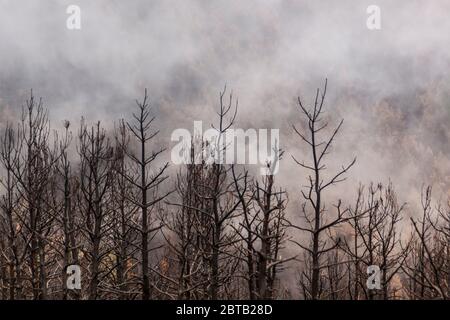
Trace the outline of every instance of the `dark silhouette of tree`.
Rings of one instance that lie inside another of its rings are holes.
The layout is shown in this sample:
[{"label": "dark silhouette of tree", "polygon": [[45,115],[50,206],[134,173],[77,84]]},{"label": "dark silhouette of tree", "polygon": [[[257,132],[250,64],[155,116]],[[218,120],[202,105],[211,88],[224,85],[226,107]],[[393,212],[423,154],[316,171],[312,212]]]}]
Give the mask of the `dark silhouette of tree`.
[{"label": "dark silhouette of tree", "polygon": [[293,124],[294,131],[300,138],[302,142],[306,144],[311,151],[311,159],[310,163],[300,162],[294,156],[293,158],[296,163],[303,168],[311,172],[308,178],[308,186],[305,191],[301,191],[303,197],[305,201],[301,208],[303,217],[307,225],[306,227],[299,225],[290,224],[290,226],[300,231],[309,233],[311,237],[310,245],[306,246],[298,242],[295,242],[298,246],[307,252],[311,260],[311,266],[310,275],[304,274],[305,279],[307,278],[309,282],[307,293],[307,299],[320,299],[321,295],[321,287],[320,270],[327,267],[322,262],[321,257],[328,252],[336,248],[339,243],[331,243],[324,239],[323,235],[326,235],[331,230],[349,219],[346,215],[348,211],[347,209],[342,209],[341,201],[335,206],[336,216],[332,219],[329,218],[330,214],[326,209],[323,194],[325,190],[345,180],[344,176],[348,171],[356,162],[356,158],[336,173],[326,180],[324,173],[326,166],[324,162],[331,149],[331,147],[343,123],[343,119],[339,124],[332,132],[328,138],[322,138],[323,131],[328,127],[328,123],[323,118],[323,109],[327,87],[327,80],[321,95],[319,89],[317,89],[313,108],[307,109],[298,97],[298,104],[307,125],[304,133]]},{"label": "dark silhouette of tree", "polygon": [[95,301],[99,296],[99,285],[105,274],[102,265],[106,256],[110,253],[110,248],[106,244],[105,240],[110,230],[110,222],[107,204],[110,199],[109,189],[111,184],[112,174],[111,168],[112,164],[113,150],[107,137],[104,129],[100,127],[100,122],[89,128],[85,125],[83,120],[79,133],[78,152],[80,159],[80,204],[82,219],[82,232],[86,242],[82,250],[89,262],[89,281],[88,298]]},{"label": "dark silhouette of tree", "polygon": [[[42,103],[31,93],[15,125],[9,122],[2,126],[0,141],[0,298],[12,300],[25,299],[187,299],[277,299],[297,296],[282,286],[285,268],[298,267],[300,294],[306,299],[350,300],[401,299],[450,299],[450,202],[433,201],[431,185],[422,189],[420,212],[416,214],[414,205],[408,208],[399,199],[392,183],[360,185],[353,204],[346,208],[335,194],[346,191],[338,188],[357,159],[332,172],[330,154],[344,121],[329,130],[324,108],[327,85],[322,90],[317,90],[313,106],[308,108],[298,99],[303,122],[293,127],[295,134],[307,147],[309,161],[293,160],[307,172],[307,185],[301,191],[300,208],[290,208],[284,182],[274,175],[283,152],[276,146],[274,159],[266,164],[265,176],[255,176],[251,167],[224,163],[231,144],[227,137],[236,121],[238,105],[232,94],[227,97],[226,88],[220,94],[216,122],[212,127],[216,134],[208,138],[197,137],[185,148],[191,162],[182,165],[174,176],[174,193],[167,180],[171,171],[163,158],[165,148],[157,138],[156,121],[151,112],[146,91],[130,121],[120,121],[109,131],[97,122],[88,126],[83,118],[77,136],[73,140],[69,121],[62,122],[62,130],[52,131],[48,114]],[[77,264],[82,270],[82,288],[78,291],[67,286],[67,268]],[[372,290],[367,283],[369,266],[379,266],[381,287]],[[290,243],[301,251],[291,256]],[[410,225],[403,222],[405,214],[410,214]],[[291,215],[300,213],[300,221]],[[333,196],[325,191],[336,190]]]},{"label": "dark silhouette of tree", "polygon": [[130,159],[134,165],[129,174],[123,175],[133,186],[139,190],[139,196],[128,199],[139,207],[141,215],[139,231],[141,238],[140,250],[141,252],[141,268],[142,300],[148,300],[151,296],[149,271],[150,273],[149,253],[153,248],[149,248],[149,243],[161,228],[162,224],[151,217],[152,209],[170,193],[170,191],[160,195],[158,192],[161,185],[167,178],[165,174],[168,164],[167,162],[157,169],[154,165],[158,157],[165,149],[162,148],[156,151],[149,152],[148,148],[148,143],[154,139],[159,131],[154,131],[152,126],[155,118],[150,115],[150,106],[148,103],[147,89],[145,92],[144,97],[142,102],[136,101],[137,107],[137,113],[133,113],[134,122],[127,122],[127,126],[133,139],[137,142],[138,150],[136,153],[129,149],[125,148],[124,152]]}]

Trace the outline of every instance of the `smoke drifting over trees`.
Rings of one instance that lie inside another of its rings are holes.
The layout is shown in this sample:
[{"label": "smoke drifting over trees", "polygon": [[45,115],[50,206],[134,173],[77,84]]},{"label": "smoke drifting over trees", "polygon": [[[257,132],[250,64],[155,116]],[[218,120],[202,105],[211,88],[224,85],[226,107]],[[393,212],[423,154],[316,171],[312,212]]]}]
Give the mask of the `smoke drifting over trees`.
[{"label": "smoke drifting over trees", "polygon": [[[338,189],[356,162],[356,158],[330,174],[325,163],[331,154],[343,124],[343,119],[333,130],[323,118],[327,84],[322,91],[318,89],[312,106],[307,106],[298,98],[299,114],[307,124],[304,133],[294,125],[292,132],[310,147],[310,160],[292,160],[310,172],[300,192],[302,201],[295,211],[301,214],[302,222],[296,222],[287,212],[288,193],[279,187],[274,175],[255,176],[243,165],[201,162],[182,165],[172,182],[166,175],[169,163],[160,165],[155,161],[165,152],[152,143],[157,135],[157,119],[152,115],[146,89],[143,101],[137,101],[137,112],[132,113],[132,122],[120,120],[112,132],[107,132],[99,122],[89,126],[82,118],[76,141],[72,141],[71,124],[67,121],[61,134],[56,131],[53,135],[42,99],[36,100],[32,92],[24,107],[18,125],[7,123],[1,143],[2,187],[0,226],[1,262],[0,285],[3,299],[237,299],[273,299],[297,296],[307,299],[448,299],[449,223],[450,203],[441,203],[433,210],[431,187],[425,188],[421,198],[423,213],[420,219],[411,218],[411,235],[402,235],[405,204],[400,203],[393,185],[372,184],[368,187],[360,186],[354,204],[344,204],[340,198],[334,206],[326,196],[329,187]],[[216,129],[219,136],[225,135],[237,119],[238,104],[233,111],[233,97],[226,103],[221,92]],[[67,271],[74,263],[82,268],[82,285],[79,290],[70,288]],[[286,267],[299,271],[297,292],[283,284],[283,272]],[[374,266],[378,268],[380,286],[372,288],[365,272]],[[70,157],[68,153],[73,142],[78,157]],[[280,161],[284,152],[280,150],[276,161]],[[295,251],[294,257],[282,257]],[[286,250],[293,243],[297,249]],[[209,143],[200,137],[202,146]],[[269,168],[277,163],[267,162]]]},{"label": "smoke drifting over trees", "polygon": [[[365,27],[367,2],[355,1],[180,1],[79,1],[83,22],[81,31],[69,31],[65,26],[67,4],[0,1],[0,299],[450,299],[450,96],[448,92],[450,57],[444,30],[450,30],[447,1],[378,1],[382,11],[382,29],[376,32]],[[192,128],[194,120],[213,125],[224,136],[230,128],[280,128],[279,173],[262,177],[257,166],[199,163],[170,165],[170,133],[177,128]],[[71,265],[81,266],[82,290],[68,289],[66,268]],[[379,266],[381,288],[369,289],[367,267]],[[225,82],[234,89],[219,93]]]}]

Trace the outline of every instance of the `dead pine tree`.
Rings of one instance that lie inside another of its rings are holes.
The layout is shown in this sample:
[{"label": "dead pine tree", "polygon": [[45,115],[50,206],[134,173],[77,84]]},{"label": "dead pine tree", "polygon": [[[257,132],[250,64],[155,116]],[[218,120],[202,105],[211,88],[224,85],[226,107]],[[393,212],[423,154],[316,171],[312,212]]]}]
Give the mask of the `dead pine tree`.
[{"label": "dead pine tree", "polygon": [[226,87],[220,94],[220,102],[218,114],[218,126],[211,125],[216,130],[217,134],[214,141],[210,144],[214,162],[211,166],[211,183],[206,188],[206,194],[201,196],[210,200],[211,207],[205,212],[211,219],[212,226],[211,249],[209,258],[211,274],[210,275],[209,296],[211,300],[217,300],[219,297],[219,291],[221,284],[227,280],[231,275],[226,273],[220,274],[221,264],[227,246],[233,243],[234,239],[234,235],[226,232],[227,225],[233,218],[236,214],[236,210],[240,201],[231,196],[233,188],[233,182],[228,178],[231,166],[222,163],[226,153],[227,145],[226,137],[228,129],[232,127],[236,118],[238,107],[237,99],[233,111],[233,96],[231,92],[227,103],[225,101]]},{"label": "dead pine tree", "polygon": [[425,191],[423,189],[421,199],[423,213],[421,219],[410,218],[412,224],[414,235],[411,241],[413,243],[412,248],[409,253],[409,259],[403,266],[403,270],[408,277],[409,285],[409,294],[412,298],[427,299],[450,299],[448,282],[449,278],[448,263],[449,263],[448,248],[450,236],[449,230],[450,222],[450,210],[446,211],[440,204],[437,208],[437,216],[433,217],[434,211],[431,206],[431,187],[427,187]]},{"label": "dead pine tree", "polygon": [[7,124],[1,141],[0,152],[0,163],[5,174],[0,179],[0,184],[4,190],[4,194],[0,197],[0,206],[1,210],[0,219],[0,235],[2,243],[1,249],[2,265],[2,285],[3,299],[8,299],[13,300],[18,299],[22,299],[22,290],[23,286],[22,267],[25,256],[25,243],[21,228],[19,227],[19,221],[17,215],[17,210],[21,197],[18,188],[18,182],[13,172],[17,166],[18,161],[20,161],[20,149],[19,140],[17,134],[10,124]]},{"label": "dead pine tree", "polygon": [[165,227],[162,233],[171,252],[172,258],[176,265],[171,276],[165,276],[166,280],[172,288],[163,293],[171,298],[189,300],[201,299],[206,296],[204,288],[207,286],[208,280],[207,274],[202,272],[205,268],[203,256],[202,225],[202,220],[200,214],[196,208],[203,208],[207,205],[207,201],[200,197],[194,190],[206,182],[207,175],[205,175],[206,169],[204,164],[195,164],[195,158],[194,143],[191,143],[190,150],[190,162],[181,168],[177,174],[176,185],[176,196],[181,200],[181,204],[176,206],[175,211],[169,211],[163,218]]},{"label": "dead pine tree", "polygon": [[258,239],[255,233],[257,222],[257,215],[253,209],[254,205],[254,194],[250,187],[251,183],[249,176],[248,171],[244,169],[243,174],[237,175],[234,165],[232,168],[233,179],[235,187],[235,192],[240,201],[240,206],[242,221],[239,228],[236,230],[241,240],[237,247],[242,251],[241,257],[244,261],[245,269],[243,277],[247,283],[248,297],[251,300],[255,300],[257,296],[256,259],[256,242]]},{"label": "dead pine tree", "polygon": [[[380,183],[378,184],[371,184],[366,193],[361,185],[358,191],[357,200],[355,206],[349,210],[351,218],[347,223],[351,227],[348,237],[342,241],[340,248],[345,252],[352,264],[350,271],[353,275],[353,279],[349,276],[349,288],[349,294],[352,300],[364,298],[369,300],[380,299],[388,300],[396,297],[397,287],[393,286],[394,279],[397,275],[403,264],[410,245],[403,246],[400,237],[399,226],[405,204],[399,204],[395,191],[391,183],[385,187]],[[380,288],[369,288],[366,284],[367,277],[366,272],[368,267],[374,265],[380,267]]]},{"label": "dead pine tree", "polygon": [[135,280],[133,276],[137,262],[136,256],[138,251],[136,244],[139,236],[134,227],[132,221],[137,221],[138,206],[128,199],[136,197],[136,190],[126,177],[130,177],[129,165],[124,150],[128,149],[129,137],[129,132],[124,121],[121,120],[115,131],[115,138],[113,168],[114,175],[112,179],[112,188],[111,190],[113,198],[110,204],[112,213],[112,229],[111,238],[114,260],[111,264],[110,274],[114,276],[112,281],[113,291],[121,301],[132,297],[132,290],[136,291],[133,282]]},{"label": "dead pine tree", "polygon": [[383,229],[381,225],[385,217],[379,214],[379,206],[383,204],[381,192],[383,188],[381,184],[376,185],[371,184],[366,192],[365,186],[360,185],[357,191],[357,195],[355,205],[349,208],[349,216],[352,218],[347,221],[349,228],[346,237],[343,237],[339,247],[345,254],[349,262],[347,265],[347,291],[350,300],[359,300],[365,298],[370,300],[374,298],[375,290],[368,290],[366,283],[367,277],[366,273],[367,267],[379,263],[377,259],[376,250],[378,247],[377,229]]},{"label": "dead pine tree", "polygon": [[[430,288],[426,280],[428,267],[425,244],[426,243],[433,243],[432,234],[432,226],[430,223],[430,217],[433,211],[432,209],[431,202],[432,189],[430,185],[426,188],[422,187],[421,198],[422,211],[421,218],[411,220],[413,225],[413,232],[410,241],[410,251],[408,254],[408,258],[402,267],[403,272],[407,275],[406,280],[407,282],[404,286],[410,299],[416,299],[421,300],[433,297],[430,294]],[[414,225],[416,226],[417,230],[415,230]]]},{"label": "dead pine tree", "polygon": [[[340,249],[347,255],[349,262],[347,265],[347,292],[350,300],[359,300],[365,285],[365,272],[363,272],[361,255],[364,250],[362,241],[360,238],[361,229],[360,231],[360,221],[364,216],[365,201],[364,196],[364,186],[360,185],[357,192],[357,197],[355,205],[349,208],[349,214],[351,218],[348,222],[350,229],[348,235],[345,237],[340,245]],[[372,208],[373,203],[369,203],[369,208]]]},{"label": "dead pine tree", "polygon": [[26,102],[18,129],[19,160],[15,162],[14,175],[17,180],[20,194],[23,200],[20,204],[21,208],[18,215],[19,224],[26,236],[27,257],[26,261],[29,272],[29,282],[31,286],[33,299],[46,299],[48,291],[47,253],[49,249],[49,240],[54,224],[54,216],[48,211],[49,195],[49,183],[51,179],[52,169],[58,158],[55,152],[49,145],[50,126],[48,116],[48,112],[44,109],[42,99],[36,100],[32,91],[30,97]]},{"label": "dead pine tree", "polygon": [[446,279],[442,281],[446,282],[445,298],[450,300],[450,198],[448,198],[446,207],[438,206],[438,223],[432,223],[433,227],[438,234],[438,238],[441,244],[443,254],[444,258],[443,265],[443,278]]},{"label": "dead pine tree", "polygon": [[376,236],[378,240],[378,252],[380,264],[382,287],[382,299],[387,300],[392,298],[396,298],[396,293],[397,289],[392,286],[392,281],[402,266],[406,258],[406,254],[409,250],[409,246],[404,247],[401,242],[400,235],[399,225],[402,219],[402,214],[406,205],[405,203],[399,204],[394,188],[390,182],[384,189],[384,193],[378,202],[379,215],[383,217],[382,222],[376,229]]},{"label": "dead pine tree", "polygon": [[[285,211],[287,199],[286,192],[282,189],[277,189],[275,185],[275,176],[272,169],[279,163],[267,163],[267,174],[260,181],[250,182],[246,169],[241,175],[237,175],[234,165],[232,171],[236,194],[239,199],[242,213],[240,227],[237,231],[241,239],[241,256],[247,268],[246,278],[250,299],[274,299],[276,294],[276,282],[278,278],[278,272],[282,269],[282,265],[294,257],[282,258],[280,253],[287,239],[285,218]],[[279,150],[274,150],[278,156],[274,157],[277,162],[281,159],[283,152]]]},{"label": "dead pine tree", "polygon": [[108,220],[108,213],[106,204],[109,200],[109,191],[112,177],[111,162],[113,151],[104,129],[100,125],[100,121],[90,128],[85,125],[83,120],[80,130],[79,135],[78,153],[80,157],[80,167],[79,172],[80,178],[80,198],[79,203],[81,208],[82,222],[81,230],[85,238],[86,248],[83,249],[83,253],[87,256],[89,263],[89,278],[88,299],[93,300],[99,298],[99,285],[102,279],[102,264],[104,257],[108,255],[110,251],[105,244],[105,239],[109,231]]},{"label": "dead pine tree", "polygon": [[[195,171],[195,177],[191,177],[191,187],[184,196],[183,203],[170,203],[173,205],[187,209],[195,215],[195,232],[197,236],[196,245],[200,252],[202,261],[201,268],[197,273],[208,280],[201,294],[203,298],[213,300],[232,295],[230,288],[233,284],[232,282],[239,260],[235,258],[235,254],[231,253],[232,245],[238,241],[238,237],[232,226],[233,220],[239,213],[237,209],[241,201],[234,196],[234,183],[231,176],[232,165],[223,163],[230,141],[226,141],[228,131],[233,125],[237,115],[238,105],[231,94],[226,98],[226,87],[219,95],[218,125],[211,125],[216,133],[207,140],[200,140],[201,150],[194,156],[200,156],[200,163],[191,168]],[[189,202],[184,201],[189,198]]]},{"label": "dead pine tree", "polygon": [[275,283],[277,279],[278,273],[284,263],[294,258],[292,257],[283,259],[280,254],[287,239],[285,223],[285,209],[287,200],[285,191],[281,189],[276,189],[274,175],[271,174],[264,177],[262,183],[255,182],[255,200],[261,213],[259,218],[260,222],[260,226],[256,229],[256,234],[260,240],[261,244],[260,248],[257,252],[258,259],[257,262],[257,286],[259,299],[273,299],[275,294]]},{"label": "dead pine tree", "polygon": [[330,219],[330,212],[326,210],[325,201],[323,198],[324,191],[345,179],[344,175],[356,163],[356,157],[347,165],[343,166],[340,170],[327,179],[324,173],[326,166],[324,162],[330,151],[335,138],[342,126],[343,119],[327,138],[323,138],[324,130],[328,127],[328,123],[322,118],[323,114],[323,109],[327,87],[327,80],[325,84],[322,94],[318,88],[317,90],[313,108],[306,108],[303,104],[300,98],[298,98],[298,103],[301,113],[306,118],[307,125],[304,131],[293,125],[294,131],[308,147],[311,152],[311,159],[309,163],[298,161],[294,156],[293,159],[298,165],[310,172],[308,179],[309,184],[306,189],[301,191],[304,202],[301,209],[303,218],[307,224],[307,226],[296,225],[290,224],[290,226],[299,231],[309,233],[311,237],[311,242],[308,247],[296,241],[298,246],[306,251],[311,259],[311,271],[308,298],[313,300],[322,298],[320,290],[321,285],[320,274],[322,268],[327,267],[321,263],[321,259],[322,255],[336,248],[338,244],[334,243],[331,244],[323,237],[335,227],[349,219],[346,216],[347,210],[342,209],[341,201],[335,206],[336,216]]},{"label": "dead pine tree", "polygon": [[325,288],[325,292],[324,299],[333,300],[343,300],[347,299],[347,283],[346,279],[348,271],[347,268],[347,261],[344,260],[345,258],[338,247],[333,250],[328,252],[326,256],[326,272],[324,276],[325,280]]},{"label": "dead pine tree", "polygon": [[[70,125],[70,121],[64,121],[64,134],[62,138],[59,142],[59,157],[58,161],[55,165],[55,169],[60,182],[57,186],[53,196],[54,202],[61,202],[53,206],[57,222],[61,228],[62,234],[62,249],[60,254],[63,260],[63,264],[61,269],[62,275],[61,277],[62,281],[62,299],[65,300],[71,297],[78,300],[79,296],[78,291],[71,292],[66,288],[67,274],[67,267],[74,264],[79,265],[77,236],[78,230],[78,226],[76,222],[76,195],[78,183],[75,183],[75,177],[72,171],[72,166],[69,154],[68,149],[72,140],[72,134],[69,129]],[[58,197],[58,192],[62,195]],[[60,201],[56,199],[61,197]]]},{"label": "dead pine tree", "polygon": [[156,234],[162,227],[162,223],[156,221],[155,217],[150,215],[152,208],[169,195],[172,191],[168,191],[161,194],[158,192],[163,182],[167,179],[166,170],[168,167],[168,162],[164,163],[161,167],[154,167],[155,163],[159,155],[166,150],[162,148],[155,151],[149,152],[148,147],[148,143],[153,140],[159,131],[153,131],[153,124],[155,117],[150,115],[150,106],[148,102],[147,90],[145,90],[144,97],[142,102],[136,101],[137,107],[137,113],[133,113],[134,122],[127,122],[127,126],[136,142],[138,151],[136,153],[128,149],[124,149],[125,154],[129,157],[134,165],[134,172],[132,169],[130,174],[125,174],[126,179],[138,190],[139,196],[129,199],[138,206],[141,212],[141,216],[139,230],[141,237],[140,252],[141,250],[141,268],[142,300],[148,300],[151,296],[150,287],[151,285],[149,275],[150,270],[149,255],[150,251],[149,244]]}]

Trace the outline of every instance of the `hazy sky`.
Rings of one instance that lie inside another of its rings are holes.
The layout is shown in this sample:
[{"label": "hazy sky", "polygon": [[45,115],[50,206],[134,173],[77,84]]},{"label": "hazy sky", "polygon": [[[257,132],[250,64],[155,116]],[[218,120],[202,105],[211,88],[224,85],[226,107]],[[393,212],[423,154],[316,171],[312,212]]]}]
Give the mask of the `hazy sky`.
[{"label": "hazy sky", "polygon": [[[352,197],[357,182],[386,181],[390,177],[406,201],[416,199],[422,183],[434,183],[441,194],[446,193],[450,185],[449,136],[450,104],[449,85],[450,57],[448,35],[450,28],[450,2],[446,0],[363,1],[271,0],[238,1],[234,0],[64,1],[0,0],[0,112],[3,124],[17,113],[32,87],[50,110],[53,126],[59,126],[63,119],[78,120],[83,114],[91,121],[102,120],[107,128],[116,119],[129,116],[134,104],[134,99],[142,96],[143,88],[148,88],[161,131],[160,139],[168,144],[171,132],[177,128],[192,128],[194,119],[209,123],[217,105],[219,91],[227,84],[238,98],[240,106],[237,126],[259,128],[281,128],[281,145],[288,155],[282,163],[279,181],[288,187],[292,201],[297,197],[303,172],[293,164],[289,154],[295,154],[297,158],[308,157],[300,140],[291,134],[290,124],[299,123],[300,115],[296,107],[296,97],[300,96],[306,103],[312,103],[315,88],[322,85],[325,78],[329,78],[329,91],[326,102],[327,115],[333,120],[346,119],[330,163],[331,168],[358,155],[358,163],[352,171],[343,197]],[[66,7],[73,3],[81,8],[82,29],[73,31],[66,29]],[[373,3],[381,8],[381,30],[371,31],[366,27],[367,7]]]},{"label": "hazy sky", "polygon": [[[0,127],[15,118],[32,88],[50,110],[52,125],[58,128],[64,118],[77,122],[83,114],[90,121],[102,120],[107,128],[117,119],[130,116],[136,98],[140,98],[146,86],[157,116],[160,142],[169,145],[171,132],[178,128],[192,129],[194,119],[210,123],[217,107],[219,92],[226,83],[239,99],[238,128],[280,128],[281,146],[288,153],[281,165],[277,182],[287,188],[289,195],[289,215],[296,217],[299,191],[306,178],[303,171],[292,161],[290,153],[299,159],[308,158],[304,145],[292,133],[291,124],[300,125],[300,114],[296,106],[296,97],[300,96],[305,104],[312,104],[316,87],[322,86],[324,78],[330,79],[325,114],[333,122],[345,117],[344,126],[328,163],[330,170],[358,156],[358,161],[342,188],[334,189],[330,197],[354,198],[358,183],[393,181],[402,201],[409,201],[408,214],[414,215],[422,184],[434,184],[437,198],[450,195],[450,131],[448,127],[450,120],[450,0],[343,1],[267,0],[94,0],[77,1],[49,0],[0,0]],[[81,30],[70,31],[66,27],[66,8],[73,3],[81,8]],[[381,30],[371,31],[366,27],[367,7],[373,3],[381,8]]]}]

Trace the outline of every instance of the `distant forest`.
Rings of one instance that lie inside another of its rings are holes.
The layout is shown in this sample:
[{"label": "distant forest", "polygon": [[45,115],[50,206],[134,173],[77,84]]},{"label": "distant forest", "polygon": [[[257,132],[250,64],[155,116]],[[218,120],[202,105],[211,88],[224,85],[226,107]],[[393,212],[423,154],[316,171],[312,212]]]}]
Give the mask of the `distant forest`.
[{"label": "distant forest", "polygon": [[[66,121],[61,131],[50,128],[49,115],[42,101],[32,94],[24,104],[21,116],[15,123],[2,121],[0,144],[0,298],[6,300],[31,299],[121,299],[157,300],[168,299],[203,300],[228,299],[293,299],[322,300],[450,299],[450,199],[435,201],[431,186],[423,186],[420,199],[421,209],[410,218],[405,213],[405,204],[397,197],[395,185],[375,183],[359,186],[351,204],[326,196],[329,189],[339,194],[340,183],[350,175],[357,159],[351,157],[334,172],[324,162],[333,160],[333,145],[346,143],[338,139],[345,122],[329,123],[323,115],[327,84],[317,92],[311,106],[298,99],[299,123],[292,125],[292,135],[310,151],[306,154],[286,155],[279,149],[277,161],[292,161],[309,174],[297,177],[298,189],[289,195],[276,175],[253,175],[247,166],[204,162],[176,166],[176,170],[169,170],[170,163],[163,160],[168,148],[160,148],[156,142],[159,127],[146,91],[127,119],[117,121],[113,129],[106,130],[101,123],[90,124],[84,118],[77,125]],[[222,136],[231,128],[239,115],[234,98],[223,91],[220,96],[215,127]],[[68,285],[71,275],[67,268],[75,265],[81,268],[81,289],[74,289]],[[288,213],[288,197],[301,200]],[[286,280],[286,267],[295,269],[296,276]],[[295,292],[284,285],[284,281],[295,282]],[[406,232],[400,232],[400,224],[408,226]]]}]

